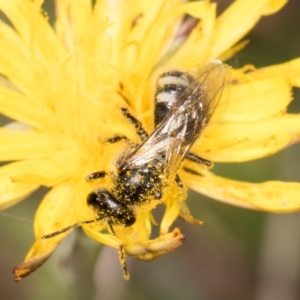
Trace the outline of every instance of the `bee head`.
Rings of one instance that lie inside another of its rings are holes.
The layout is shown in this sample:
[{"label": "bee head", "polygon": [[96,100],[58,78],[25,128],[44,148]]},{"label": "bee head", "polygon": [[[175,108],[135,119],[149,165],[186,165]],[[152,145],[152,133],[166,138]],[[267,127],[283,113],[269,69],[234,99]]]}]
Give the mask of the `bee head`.
[{"label": "bee head", "polygon": [[87,198],[87,204],[92,208],[99,219],[105,220],[112,225],[121,225],[126,227],[130,226],[135,223],[136,219],[135,215],[131,208],[130,208],[125,204],[118,201],[111,193],[104,189],[97,189],[90,193]]}]

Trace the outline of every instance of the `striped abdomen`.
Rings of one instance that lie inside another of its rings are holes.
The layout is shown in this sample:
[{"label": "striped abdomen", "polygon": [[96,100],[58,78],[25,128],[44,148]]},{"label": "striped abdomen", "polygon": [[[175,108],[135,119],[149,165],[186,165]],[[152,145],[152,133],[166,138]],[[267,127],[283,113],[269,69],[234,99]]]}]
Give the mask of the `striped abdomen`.
[{"label": "striped abdomen", "polygon": [[177,70],[168,71],[161,74],[158,79],[156,84],[155,103],[154,116],[155,128],[161,122],[170,109],[179,98],[184,91],[190,84],[194,79],[193,77],[185,72]]}]

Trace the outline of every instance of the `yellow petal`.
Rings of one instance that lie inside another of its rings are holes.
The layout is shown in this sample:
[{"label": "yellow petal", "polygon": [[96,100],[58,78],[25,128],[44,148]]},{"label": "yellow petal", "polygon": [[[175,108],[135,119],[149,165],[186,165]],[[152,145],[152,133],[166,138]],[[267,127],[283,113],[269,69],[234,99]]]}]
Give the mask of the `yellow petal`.
[{"label": "yellow petal", "polygon": [[280,76],[284,76],[289,79],[290,82],[292,86],[300,87],[300,76],[299,72],[300,66],[300,58],[298,58],[284,63],[271,66],[262,68],[250,73],[249,75],[256,79],[263,78],[268,78],[271,76],[276,76],[280,73]]},{"label": "yellow petal", "polygon": [[52,155],[60,150],[58,146],[49,138],[43,134],[36,132],[32,130],[17,130],[5,128],[0,128],[0,142],[1,146],[0,151],[0,161],[9,161],[25,159],[40,158],[46,157]]},{"label": "yellow petal", "polygon": [[169,228],[177,218],[179,215],[180,209],[178,201],[178,198],[177,201],[174,199],[167,199],[169,200],[166,204],[166,210],[160,226],[160,234],[162,235],[168,233],[169,229]]},{"label": "yellow petal", "polygon": [[78,168],[78,156],[72,151],[62,151],[55,155],[53,154],[50,158],[26,160],[8,164],[0,168],[0,210],[7,208],[26,197],[41,185],[52,186],[60,183],[68,178],[71,178]]},{"label": "yellow petal", "polygon": [[199,64],[208,59],[209,55],[209,48],[213,38],[215,26],[216,14],[216,3],[209,3],[209,1],[201,1],[197,2],[192,2],[188,3],[184,6],[179,7],[184,8],[184,12],[200,20],[198,24],[192,31],[185,41],[181,44],[179,48],[167,63],[167,66],[173,66],[182,67],[188,69]]},{"label": "yellow petal", "polygon": [[57,186],[50,191],[45,197],[37,210],[34,223],[36,241],[28,253],[23,263],[14,268],[15,280],[18,281],[27,276],[41,266],[50,256],[60,242],[70,231],[45,239],[40,239],[44,235],[49,234],[62,229],[76,222],[74,200],[76,196],[77,189],[75,183],[69,182]]},{"label": "yellow petal", "polygon": [[116,237],[110,234],[105,233],[101,233],[97,231],[96,231],[89,226],[83,225],[82,227],[87,236],[88,236],[99,243],[108,245],[116,249],[119,249],[122,244],[122,242]]},{"label": "yellow petal", "polygon": [[[14,182],[35,184],[49,186],[53,186],[60,183],[68,178],[71,178],[80,167],[80,162],[77,155],[81,155],[77,152],[76,154],[76,149],[68,150],[57,152],[50,157],[42,158],[44,159],[27,160],[16,163],[16,164],[20,164],[14,173],[11,173],[10,176]],[[26,163],[28,166],[24,167]],[[23,162],[24,166],[21,165]]]},{"label": "yellow petal", "polygon": [[37,108],[36,102],[33,100],[19,93],[0,87],[0,113],[8,117],[28,125],[37,129],[41,129],[41,118],[42,116]]},{"label": "yellow petal", "polygon": [[193,174],[189,172],[184,172],[183,180],[190,188],[207,196],[225,203],[246,208],[282,213],[294,212],[300,210],[300,183],[292,182],[269,181],[261,183],[251,183],[233,180],[214,175],[212,172],[204,171],[199,175]]},{"label": "yellow petal", "polygon": [[[153,2],[148,0],[149,1],[139,1],[139,4],[132,2],[131,12],[133,12],[131,17],[132,23],[132,27],[128,34],[129,38],[132,42],[136,41],[137,42],[135,51],[133,51],[133,43],[131,49],[127,49],[129,55],[125,57],[132,59],[123,59],[126,64],[127,68],[124,67],[125,70],[129,70],[135,74],[134,79],[141,83],[147,81],[156,65],[168,51],[172,43],[185,11],[191,3],[185,3],[181,4],[182,1],[178,0],[164,1],[160,0],[155,2],[153,6]],[[137,60],[138,65],[134,66],[128,62],[133,60]],[[136,72],[137,69],[144,70],[140,73]],[[152,61],[152,65],[147,63],[149,59]],[[164,31],[160,29],[164,27]]]},{"label": "yellow petal", "polygon": [[180,212],[180,202],[187,198],[187,190],[185,189],[178,188],[178,183],[174,181],[173,185],[170,185],[167,190],[165,194],[165,199],[164,203],[166,206],[166,210],[162,219],[160,227],[160,233],[161,235],[169,233],[168,232],[170,227],[173,223],[178,217]]},{"label": "yellow petal", "polygon": [[90,22],[92,18],[92,2],[89,0],[79,0],[75,1],[69,0],[55,0],[56,9],[57,17],[55,21],[55,27],[57,35],[59,36],[61,41],[63,41],[65,45],[68,49],[72,49],[86,34],[88,31],[89,33]]},{"label": "yellow petal", "polygon": [[[56,186],[49,191],[40,204],[37,210],[34,221],[34,230],[37,241],[44,235],[60,230],[71,225],[78,221],[75,212],[76,208],[75,205],[78,194],[77,195],[78,189],[75,180],[72,181],[68,181]],[[55,242],[59,241],[66,236],[70,232],[67,232],[46,240],[48,241]]]},{"label": "yellow petal", "polygon": [[199,225],[203,225],[204,223],[204,221],[197,219],[193,216],[191,215],[190,210],[186,203],[187,202],[180,202],[180,217],[186,222],[193,224]]},{"label": "yellow petal", "polygon": [[158,238],[138,243],[132,243],[124,245],[124,249],[126,254],[138,259],[145,261],[150,261],[155,259],[169,252],[173,251],[183,243],[186,237],[180,232],[179,228],[175,228],[173,231],[167,234],[159,236]]},{"label": "yellow petal", "polygon": [[38,268],[42,266],[50,256],[55,249],[56,249],[56,245],[43,241],[39,241],[34,244],[30,251],[25,259],[25,261],[13,268],[13,272],[15,277],[15,281],[17,282],[21,280],[25,277],[29,275],[33,272]]},{"label": "yellow petal", "polygon": [[219,58],[223,61],[227,61],[228,60],[242,50],[245,46],[249,44],[251,42],[248,40],[244,40],[240,42],[239,42],[235,45],[229,49],[224,52]]},{"label": "yellow petal", "polygon": [[37,2],[35,3],[29,0],[12,0],[8,1],[4,0],[0,0],[0,9],[8,18],[24,42],[31,51],[31,55],[33,56],[32,61],[38,59],[41,64],[45,66],[50,66],[58,62],[60,57],[65,54],[64,48],[62,46],[46,18],[42,15],[40,6],[42,1]]},{"label": "yellow petal", "polygon": [[[150,238],[152,228],[150,216],[148,212],[143,212],[138,214],[137,219],[133,226],[129,228],[122,228],[114,227],[114,229],[116,236],[106,233],[102,233],[98,232],[106,227],[106,223],[98,221],[87,225],[83,225],[83,229],[86,233],[86,234],[97,242],[103,244],[105,244],[114,248],[119,249],[123,245],[131,243],[138,243],[146,241]],[[85,220],[92,219],[92,217],[87,215],[87,213],[83,216],[81,213],[81,219]],[[83,203],[81,203],[81,210],[84,210]]]},{"label": "yellow petal", "polygon": [[232,3],[217,19],[215,30],[209,58],[213,58],[220,57],[220,55],[235,44],[250,31],[263,15],[273,14],[280,9],[286,4],[287,0],[263,0],[259,1],[245,0],[237,0]]},{"label": "yellow petal", "polygon": [[251,123],[231,122],[220,122],[207,128],[202,138],[192,147],[192,152],[204,157],[205,158],[217,162],[241,162],[259,158],[271,155],[292,144],[299,141],[300,137],[300,115],[286,114],[287,115],[269,118],[261,121]]},{"label": "yellow petal", "polygon": [[250,31],[263,15],[273,14],[283,6],[286,4],[287,0],[263,0],[259,1],[245,0],[237,0],[230,5],[218,18],[216,24],[212,46],[210,50],[210,56],[207,58],[213,58],[220,57],[220,55],[235,44]]},{"label": "yellow petal", "polygon": [[35,185],[24,183],[16,183],[11,181],[11,176],[15,174],[20,174],[20,170],[27,170],[25,169],[32,166],[32,161],[26,161],[24,162],[17,162],[6,165],[0,168],[0,210],[5,209],[13,205],[22,200],[29,195],[39,187],[36,183]]},{"label": "yellow petal", "polygon": [[226,112],[221,119],[222,121],[243,122],[252,122],[259,121],[277,114],[285,112],[287,107],[292,99],[290,82],[283,76],[276,76],[241,84],[233,85],[232,88],[230,98]]},{"label": "yellow petal", "polygon": [[122,244],[135,243],[140,243],[138,242],[149,240],[151,235],[152,227],[151,219],[152,217],[150,213],[148,212],[141,212],[137,214],[137,219],[134,225],[129,228],[116,229],[116,233],[118,237],[122,242]]},{"label": "yellow petal", "polygon": [[15,30],[2,21],[0,21],[0,66],[1,74],[7,78],[24,93],[29,94],[36,89],[36,85],[39,81],[38,73],[39,75],[41,73],[37,66],[32,64],[30,57],[31,55],[29,49],[25,45],[23,41]]}]

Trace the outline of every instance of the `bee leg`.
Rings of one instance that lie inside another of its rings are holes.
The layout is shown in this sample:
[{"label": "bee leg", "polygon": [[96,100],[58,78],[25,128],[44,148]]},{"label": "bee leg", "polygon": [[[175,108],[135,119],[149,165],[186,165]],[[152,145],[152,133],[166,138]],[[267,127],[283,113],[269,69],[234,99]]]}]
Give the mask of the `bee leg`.
[{"label": "bee leg", "polygon": [[86,180],[87,182],[91,182],[101,178],[103,178],[108,174],[104,171],[99,171],[88,175],[87,177],[86,175]]},{"label": "bee leg", "polygon": [[118,253],[119,253],[119,258],[121,265],[123,273],[123,277],[127,280],[129,280],[130,276],[127,266],[126,259],[126,254],[124,248],[124,246],[122,245],[120,245]]},{"label": "bee leg", "polygon": [[[119,260],[122,268],[123,276],[126,280],[129,280],[130,275],[127,267],[126,258],[126,254],[124,248],[125,247],[121,244],[119,247],[118,252],[119,256]],[[117,236],[116,235],[111,222],[108,222],[108,229],[109,233],[115,236]]]},{"label": "bee leg", "polygon": [[180,188],[183,188],[184,186],[178,174],[176,174],[175,180],[177,184]]},{"label": "bee leg", "polygon": [[108,229],[109,233],[115,236],[116,236],[116,235],[111,222],[109,221],[107,222],[108,226]]},{"label": "bee leg", "polygon": [[131,143],[131,142],[126,136],[116,135],[112,137],[105,140],[105,142],[113,144],[114,143],[116,143],[122,140],[124,140]]},{"label": "bee leg", "polygon": [[121,110],[123,114],[127,119],[131,121],[131,123],[135,126],[137,134],[138,134],[142,142],[144,142],[146,141],[148,137],[148,133],[143,129],[142,124],[142,123],[131,114],[127,108],[121,108]]},{"label": "bee leg", "polygon": [[203,164],[209,167],[210,167],[212,166],[212,162],[208,160],[202,158],[191,153],[187,153],[187,156],[186,154],[185,159],[187,159],[193,162],[200,163],[198,164]]},{"label": "bee leg", "polygon": [[133,142],[128,138],[125,136],[120,135],[116,135],[112,137],[105,140],[104,142],[106,142],[112,144],[116,143],[122,140],[125,140],[131,147],[135,148],[139,147],[137,146],[139,145]]}]

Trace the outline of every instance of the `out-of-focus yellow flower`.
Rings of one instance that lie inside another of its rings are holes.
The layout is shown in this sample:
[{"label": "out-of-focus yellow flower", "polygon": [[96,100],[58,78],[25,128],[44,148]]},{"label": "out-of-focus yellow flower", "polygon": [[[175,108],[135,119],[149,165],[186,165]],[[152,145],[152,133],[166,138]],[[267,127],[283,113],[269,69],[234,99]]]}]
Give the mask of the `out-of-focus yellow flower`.
[{"label": "out-of-focus yellow flower", "polygon": [[[113,144],[101,142],[117,134],[125,135],[136,143],[141,143],[133,127],[120,113],[120,107],[128,107],[149,133],[153,130],[153,108],[152,73],[158,66],[188,69],[213,58],[228,59],[244,46],[246,42],[238,42],[258,21],[262,16],[274,13],[285,4],[286,0],[237,0],[220,16],[216,18],[216,4],[208,1],[195,1],[188,3],[177,0],[141,1],[107,0],[97,1],[93,7],[91,0],[56,0],[56,17],[53,29],[49,24],[47,18],[41,9],[42,0],[0,0],[0,8],[12,25],[0,20],[0,71],[2,75],[0,83],[0,113],[18,122],[16,126],[9,125],[0,129],[0,161],[13,161],[0,168],[0,206],[2,210],[23,199],[44,184],[51,188],[39,206],[34,223],[36,240],[26,257],[24,262],[15,268],[15,280],[20,280],[44,263],[68,232],[46,239],[40,239],[43,235],[60,230],[72,224],[95,218],[93,211],[88,207],[85,198],[92,188],[84,179],[86,175],[99,170],[111,171],[128,145],[122,142]],[[286,108],[292,99],[291,86],[300,86],[300,58],[284,64],[260,69],[249,67],[233,70],[233,85],[229,107],[221,119],[207,128],[200,141],[196,142],[192,150],[198,155],[214,162],[243,162],[270,155],[298,141],[300,132],[300,116],[286,113]],[[277,212],[298,211],[300,206],[300,183],[268,182],[256,184],[231,180],[217,176],[199,165],[195,174],[179,170],[181,178],[188,187],[221,201],[248,208]],[[182,197],[170,197],[164,201],[166,212],[160,223],[161,235],[153,240],[149,240],[153,221],[149,211],[140,212],[131,230],[119,228],[115,236],[105,232],[105,223],[98,222],[82,225],[86,234],[98,242],[109,245],[141,260],[151,260],[173,250],[183,243],[184,237],[178,228],[169,233],[169,228],[178,215],[191,222],[199,222],[191,216]],[[181,34],[190,23],[190,19],[184,19],[186,15],[192,16],[194,21],[199,20],[187,33]],[[172,194],[171,186],[167,194]]]}]

